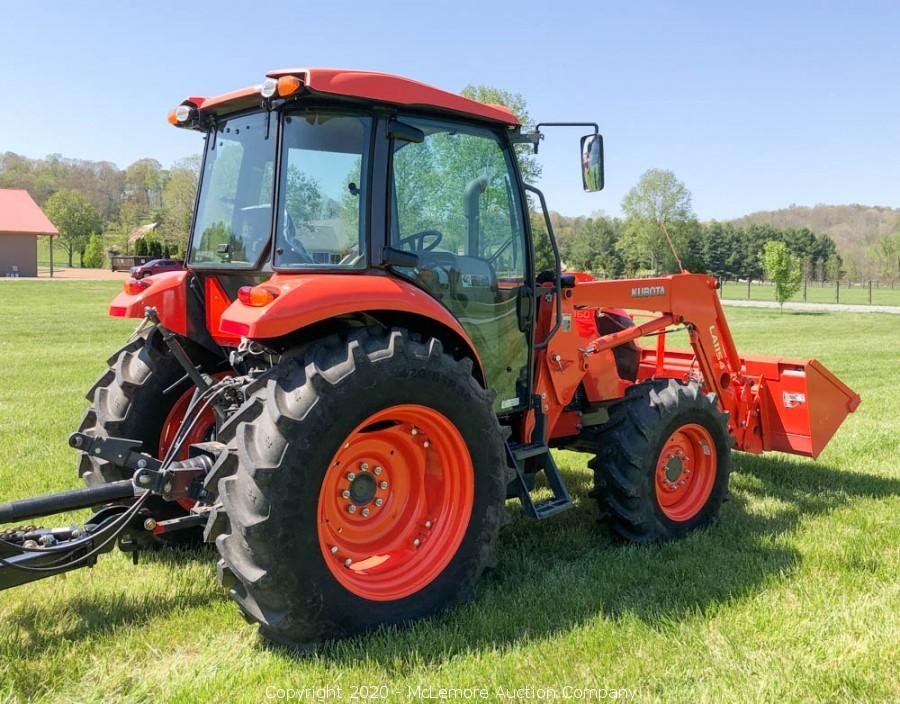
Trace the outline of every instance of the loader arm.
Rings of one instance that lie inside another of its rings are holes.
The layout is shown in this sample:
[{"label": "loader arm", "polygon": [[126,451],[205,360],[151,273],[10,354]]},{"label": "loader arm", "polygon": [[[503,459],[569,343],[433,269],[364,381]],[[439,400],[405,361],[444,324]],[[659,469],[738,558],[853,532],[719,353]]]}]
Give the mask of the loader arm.
[{"label": "loader arm", "polygon": [[[704,275],[685,273],[652,278],[578,282],[562,291],[562,318],[559,332],[537,356],[535,387],[552,438],[581,430],[577,417],[568,408],[580,384],[594,393],[593,401],[616,400],[630,384],[654,378],[673,378],[699,381],[707,393],[714,393],[723,411],[728,413],[729,430],[741,450],[757,453],[772,449],[816,457],[850,411],[858,407],[860,397],[814,360],[798,361],[764,357],[740,357],[716,292],[716,280]],[[657,315],[626,329],[588,340],[571,332],[571,322],[579,310],[597,310],[601,308],[619,308],[651,312]],[[649,334],[656,334],[655,347],[642,347],[639,375],[635,380],[618,379],[610,352],[619,345],[635,342]],[[553,287],[545,287],[540,302],[538,336],[552,328],[555,316]],[[672,325],[684,325],[688,330],[692,351],[665,350],[665,330]],[[535,426],[534,417],[527,418],[523,431],[528,439]],[[612,378],[618,380],[617,386],[598,381]]]},{"label": "loader arm", "polygon": [[[664,331],[667,326],[683,324],[687,327],[699,374],[707,391],[716,394],[723,410],[730,414],[730,428],[740,447],[749,426],[748,406],[751,384],[742,372],[742,363],[716,292],[717,286],[715,279],[704,275],[680,274],[646,279],[631,279],[585,282],[574,289],[573,306],[591,308],[603,307],[641,310],[659,313],[658,317],[614,335],[598,336],[581,354],[589,356],[605,348],[611,348],[653,332]],[[664,332],[657,339],[665,341]]]}]

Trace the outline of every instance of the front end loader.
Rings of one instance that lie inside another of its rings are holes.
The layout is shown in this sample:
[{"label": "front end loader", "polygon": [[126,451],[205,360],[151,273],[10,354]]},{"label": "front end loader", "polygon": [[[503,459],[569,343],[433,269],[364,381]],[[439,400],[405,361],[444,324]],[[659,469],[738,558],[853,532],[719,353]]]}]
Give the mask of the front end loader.
[{"label": "front end loader", "polygon": [[[113,546],[132,552],[206,540],[218,550],[217,576],[240,610],[269,639],[293,644],[313,642],[425,617],[472,598],[481,572],[492,566],[508,499],[518,499],[526,516],[544,520],[574,505],[550,450],[563,447],[589,453],[598,511],[618,539],[641,543],[673,539],[716,521],[728,487],[731,452],[783,451],[815,458],[861,399],[817,361],[741,356],[735,347],[712,277],[686,273],[643,279],[598,281],[585,274],[564,273],[543,194],[521,178],[516,149],[537,148],[549,128],[584,127],[580,163],[586,191],[603,188],[603,141],[594,123],[544,123],[529,131],[503,106],[484,104],[404,78],[369,72],[305,68],[272,71],[262,84],[212,98],[188,97],[168,115],[172,125],[202,134],[205,148],[185,270],[127,280],[108,314],[142,321],[88,392],[89,407],[71,440],[85,488],[0,505],[0,524],[23,524],[0,532],[0,589],[89,565]],[[554,253],[554,267],[538,271],[528,210],[540,202]],[[30,524],[58,512],[93,508],[84,526],[47,529]],[[670,349],[666,338],[685,329],[691,349]],[[542,472],[550,497],[535,499],[535,477]]]}]

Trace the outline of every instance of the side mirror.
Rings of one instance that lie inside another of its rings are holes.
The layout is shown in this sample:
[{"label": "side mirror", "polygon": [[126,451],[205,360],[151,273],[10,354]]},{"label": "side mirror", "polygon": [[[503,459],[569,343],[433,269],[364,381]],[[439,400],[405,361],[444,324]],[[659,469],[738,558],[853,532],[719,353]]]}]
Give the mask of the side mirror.
[{"label": "side mirror", "polygon": [[603,136],[595,133],[581,137],[581,152],[583,187],[586,192],[594,192],[602,190],[604,186],[604,169]]}]

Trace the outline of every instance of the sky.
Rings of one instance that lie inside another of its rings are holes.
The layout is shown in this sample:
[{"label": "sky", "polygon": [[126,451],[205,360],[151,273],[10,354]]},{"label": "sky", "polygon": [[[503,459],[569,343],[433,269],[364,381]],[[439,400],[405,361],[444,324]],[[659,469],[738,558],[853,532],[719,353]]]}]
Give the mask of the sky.
[{"label": "sky", "polygon": [[581,191],[577,129],[548,130],[539,154],[544,171],[540,184],[552,209],[567,215],[619,214],[622,197],[648,168],[671,169],[689,188],[700,219],[727,219],[758,210],[800,205],[859,203],[900,207],[900,1],[885,2],[603,2],[492,3],[488,0],[397,2],[165,2],[19,2],[0,0],[0,149],[39,158],[54,153],[77,158],[112,161],[121,168],[142,157],[156,157],[164,166],[200,150],[199,135],[169,127],[165,113],[187,95],[210,95],[261,82],[267,70],[291,66],[325,66],[394,72],[455,91],[472,82],[522,93],[535,121],[597,121],[605,138],[606,188],[598,194]]}]

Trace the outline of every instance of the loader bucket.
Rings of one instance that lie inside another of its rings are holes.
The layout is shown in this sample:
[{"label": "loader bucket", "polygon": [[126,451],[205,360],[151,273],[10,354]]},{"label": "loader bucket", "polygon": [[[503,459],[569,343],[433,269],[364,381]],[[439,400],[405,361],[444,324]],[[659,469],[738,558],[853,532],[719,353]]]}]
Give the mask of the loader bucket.
[{"label": "loader bucket", "polygon": [[759,378],[760,420],[764,450],[775,450],[817,458],[849,413],[855,411],[861,398],[816,360],[799,361],[776,358],[747,356],[743,358],[747,376]]}]

